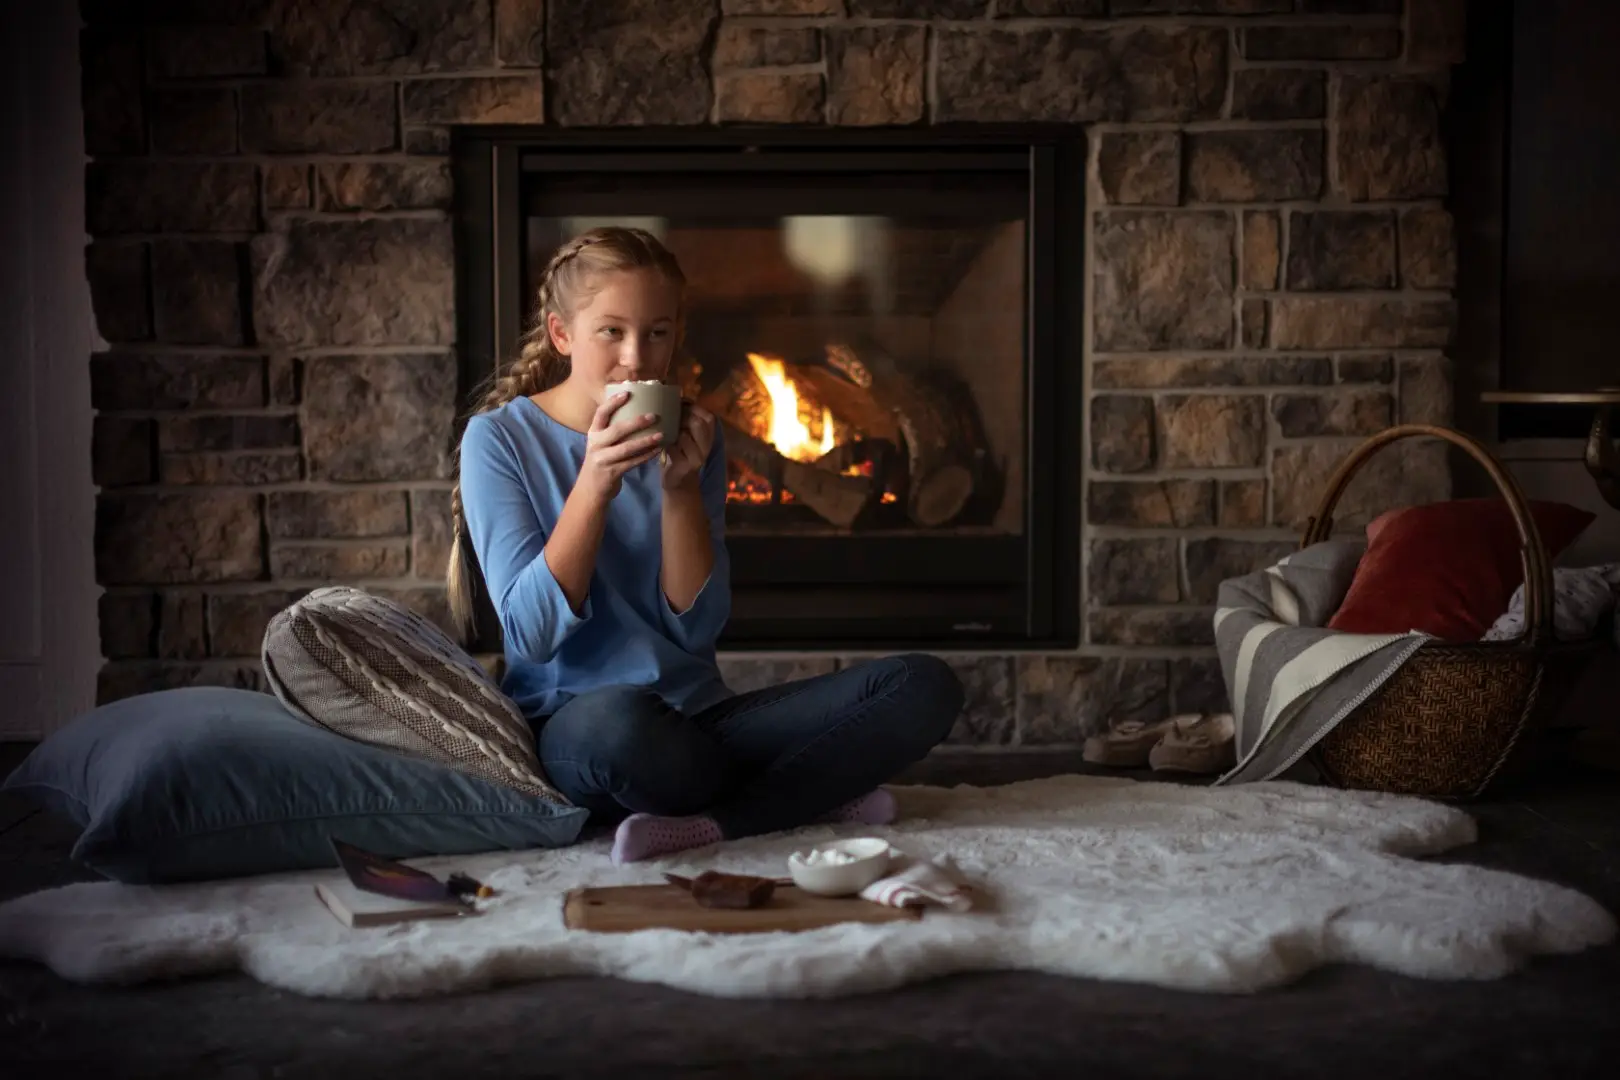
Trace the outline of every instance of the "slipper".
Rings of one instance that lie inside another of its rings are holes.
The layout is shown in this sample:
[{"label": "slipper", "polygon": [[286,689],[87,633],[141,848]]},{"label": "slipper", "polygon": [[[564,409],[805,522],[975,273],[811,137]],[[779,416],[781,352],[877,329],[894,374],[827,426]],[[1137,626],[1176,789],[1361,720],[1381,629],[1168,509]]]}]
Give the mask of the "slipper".
[{"label": "slipper", "polygon": [[1083,759],[1090,763],[1119,768],[1145,767],[1148,763],[1151,749],[1171,730],[1177,720],[1193,721],[1199,714],[1184,714],[1149,723],[1137,720],[1125,720],[1104,734],[1088,737],[1083,744]]},{"label": "slipper", "polygon": [[1174,717],[1170,731],[1150,749],[1149,766],[1156,771],[1175,771],[1199,774],[1223,773],[1236,765],[1235,742],[1235,723],[1231,713],[1213,713]]}]

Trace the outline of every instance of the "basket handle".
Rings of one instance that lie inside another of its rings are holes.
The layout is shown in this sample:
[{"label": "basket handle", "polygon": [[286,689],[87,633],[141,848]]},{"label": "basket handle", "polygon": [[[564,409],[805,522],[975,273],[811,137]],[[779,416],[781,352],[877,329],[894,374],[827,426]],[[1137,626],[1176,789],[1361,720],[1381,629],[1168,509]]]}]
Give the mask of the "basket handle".
[{"label": "basket handle", "polygon": [[1368,438],[1336,468],[1313,516],[1308,519],[1301,540],[1301,548],[1326,540],[1332,532],[1332,512],[1357,471],[1377,452],[1391,443],[1413,437],[1437,437],[1465,451],[1484,468],[1506,501],[1518,532],[1525,587],[1526,634],[1530,645],[1540,645],[1552,638],[1553,572],[1541,537],[1520,485],[1485,446],[1466,434],[1439,426],[1412,424],[1394,426]]}]

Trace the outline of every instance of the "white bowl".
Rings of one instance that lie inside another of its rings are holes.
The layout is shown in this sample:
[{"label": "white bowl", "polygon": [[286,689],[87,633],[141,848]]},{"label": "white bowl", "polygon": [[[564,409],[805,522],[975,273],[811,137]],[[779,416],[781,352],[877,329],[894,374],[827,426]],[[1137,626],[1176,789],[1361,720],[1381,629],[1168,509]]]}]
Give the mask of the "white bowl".
[{"label": "white bowl", "polygon": [[794,852],[788,859],[790,875],[797,886],[807,892],[830,897],[854,895],[887,874],[892,848],[886,841],[876,838],[852,838],[817,845],[813,850],[842,852],[854,857],[853,861],[841,864],[813,865],[805,861],[812,852]]}]

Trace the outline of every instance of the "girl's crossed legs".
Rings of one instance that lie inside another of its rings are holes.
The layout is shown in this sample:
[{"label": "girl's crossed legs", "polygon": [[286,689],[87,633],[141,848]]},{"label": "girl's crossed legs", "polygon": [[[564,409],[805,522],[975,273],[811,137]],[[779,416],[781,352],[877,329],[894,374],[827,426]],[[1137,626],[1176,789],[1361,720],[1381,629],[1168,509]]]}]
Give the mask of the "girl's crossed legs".
[{"label": "girl's crossed legs", "polygon": [[963,691],[954,671],[940,659],[923,653],[865,662],[840,671],[733,696],[689,717],[668,706],[651,690],[612,686],[575,697],[539,725],[537,744],[542,765],[551,782],[596,819],[612,821],[633,815],[621,826],[614,850],[616,861],[629,861],[704,843],[791,828],[819,819],[865,796],[941,743],[962,707]]}]

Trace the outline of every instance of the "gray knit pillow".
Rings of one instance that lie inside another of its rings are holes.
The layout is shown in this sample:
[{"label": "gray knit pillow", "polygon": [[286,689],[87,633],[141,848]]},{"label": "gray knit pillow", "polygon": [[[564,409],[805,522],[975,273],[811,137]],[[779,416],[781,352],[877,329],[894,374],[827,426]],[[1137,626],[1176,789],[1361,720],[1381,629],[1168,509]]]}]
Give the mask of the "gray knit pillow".
[{"label": "gray knit pillow", "polygon": [[407,608],[358,589],[340,586],[316,589],[275,616],[266,628],[261,658],[271,688],[284,705],[301,719],[356,741],[446,765],[566,806],[572,804],[546,780],[536,753],[532,731],[513,702],[502,694],[479,664],[440,629]]}]

